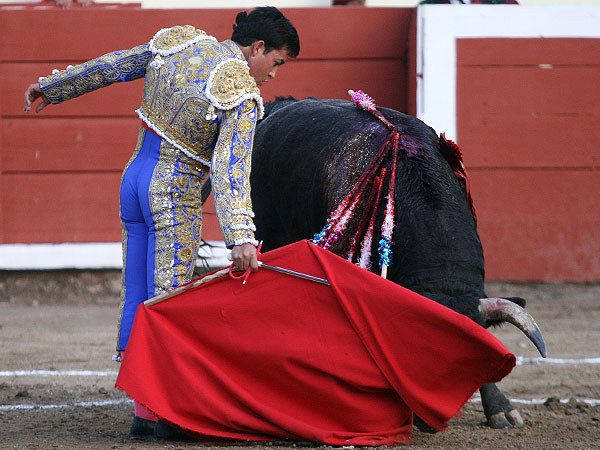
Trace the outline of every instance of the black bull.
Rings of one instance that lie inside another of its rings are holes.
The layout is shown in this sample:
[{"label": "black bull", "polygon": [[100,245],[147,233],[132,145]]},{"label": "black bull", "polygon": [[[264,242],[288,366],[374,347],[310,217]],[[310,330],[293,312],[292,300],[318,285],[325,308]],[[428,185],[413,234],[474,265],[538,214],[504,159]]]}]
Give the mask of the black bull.
[{"label": "black bull", "polygon": [[[412,150],[399,152],[395,188],[395,228],[393,234],[393,259],[388,271],[388,279],[462,313],[484,327],[508,320],[526,332],[541,352],[545,353],[543,341],[535,323],[520,307],[526,305],[523,299],[487,299],[484,290],[484,257],[474,218],[468,205],[466,191],[451,168],[449,154],[433,129],[415,118],[390,109],[380,108],[385,117],[411,142]],[[258,124],[254,144],[251,178],[253,208],[256,215],[257,238],[263,241],[263,252],[303,239],[310,239],[323,228],[330,214],[351,189],[391,134],[384,124],[349,101],[309,99],[301,101],[287,99],[268,104],[265,118]],[[488,383],[481,388],[482,403],[489,424],[496,429],[524,424],[518,412],[494,384]],[[385,201],[382,197],[373,242],[373,270],[378,272],[378,244]]]}]

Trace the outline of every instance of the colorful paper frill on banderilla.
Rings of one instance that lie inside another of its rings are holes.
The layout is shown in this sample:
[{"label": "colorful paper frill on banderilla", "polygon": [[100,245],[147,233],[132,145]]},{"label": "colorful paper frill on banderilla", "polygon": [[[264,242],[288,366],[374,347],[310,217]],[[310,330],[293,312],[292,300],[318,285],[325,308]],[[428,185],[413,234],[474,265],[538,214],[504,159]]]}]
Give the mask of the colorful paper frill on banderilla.
[{"label": "colorful paper frill on banderilla", "polygon": [[[335,244],[344,233],[353,232],[351,243],[344,256],[349,260],[366,269],[371,270],[371,249],[375,235],[375,222],[380,205],[381,191],[387,180],[387,191],[384,218],[379,235],[381,236],[378,249],[379,255],[379,267],[390,266],[392,259],[392,236],[394,228],[395,201],[394,197],[397,162],[399,149],[400,133],[377,109],[374,100],[369,96],[360,90],[356,92],[349,91],[353,102],[359,107],[371,113],[390,129],[390,135],[370,165],[330,217],[320,233],[315,234],[313,241],[315,245],[331,250]],[[349,223],[358,223],[355,231],[348,230]],[[389,171],[386,167],[392,167]]]}]

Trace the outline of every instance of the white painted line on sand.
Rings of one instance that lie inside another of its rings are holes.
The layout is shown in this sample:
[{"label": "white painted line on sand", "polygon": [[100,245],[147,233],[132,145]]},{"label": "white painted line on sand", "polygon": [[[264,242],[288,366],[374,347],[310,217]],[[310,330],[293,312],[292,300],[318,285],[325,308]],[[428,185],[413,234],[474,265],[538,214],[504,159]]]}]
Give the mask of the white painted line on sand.
[{"label": "white painted line on sand", "polygon": [[[510,402],[520,404],[536,405],[545,403],[551,398],[549,397],[545,398],[523,399],[514,398],[510,398]],[[574,398],[576,401],[588,404],[591,406],[596,406],[600,405],[600,399],[586,398]],[[481,403],[481,397],[472,397],[469,401],[473,403]],[[559,398],[560,403],[567,403],[573,398]]]},{"label": "white painted line on sand", "polygon": [[60,404],[40,405],[28,404],[6,405],[0,405],[0,411],[23,410],[37,410],[58,409],[62,409],[80,407],[98,407],[111,406],[126,403],[133,403],[133,400],[127,398],[121,399],[97,401],[81,402]]},{"label": "white painted line on sand", "polygon": [[540,358],[542,357],[533,358],[518,356],[516,361],[517,365],[538,364],[560,364],[571,365],[600,364],[600,358]]},{"label": "white painted line on sand", "polygon": [[[80,407],[97,407],[112,406],[127,403],[134,403],[131,399],[121,399],[97,401],[80,402],[59,404],[41,405],[28,404],[6,405],[0,405],[0,411],[29,410],[39,410],[60,409],[64,409]],[[528,404],[532,405],[543,404],[550,398],[519,399],[512,398],[509,401],[519,404]],[[576,398],[575,400],[594,406],[600,405],[600,399],[584,398]],[[473,397],[469,402],[476,403],[482,402],[480,397]],[[567,403],[572,399],[568,398],[563,398],[559,400],[562,403]]]},{"label": "white painted line on sand", "polygon": [[118,375],[118,371],[111,370],[103,371],[75,370],[66,370],[62,371],[54,370],[19,370],[15,371],[0,371],[0,377],[16,377],[39,376],[45,377],[62,376],[95,376],[99,377],[114,376]]}]

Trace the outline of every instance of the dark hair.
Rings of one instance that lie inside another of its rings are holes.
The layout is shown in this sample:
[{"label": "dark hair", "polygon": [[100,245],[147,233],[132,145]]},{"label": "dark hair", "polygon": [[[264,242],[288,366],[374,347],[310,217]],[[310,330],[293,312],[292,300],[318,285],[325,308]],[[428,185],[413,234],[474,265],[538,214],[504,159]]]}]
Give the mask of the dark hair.
[{"label": "dark hair", "polygon": [[236,19],[236,25],[233,25],[233,33],[231,39],[238,44],[245,47],[251,45],[254,41],[263,40],[265,43],[265,51],[286,49],[291,57],[296,57],[299,53],[300,48],[298,35],[296,29],[286,17],[276,7],[259,7],[254,9],[248,14],[244,11],[237,14]]}]

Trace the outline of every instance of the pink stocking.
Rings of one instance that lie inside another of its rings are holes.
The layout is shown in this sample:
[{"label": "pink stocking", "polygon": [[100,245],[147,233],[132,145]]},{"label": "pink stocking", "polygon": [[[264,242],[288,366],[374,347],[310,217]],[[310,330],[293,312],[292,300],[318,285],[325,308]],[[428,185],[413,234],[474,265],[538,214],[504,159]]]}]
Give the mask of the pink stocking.
[{"label": "pink stocking", "polygon": [[153,421],[157,421],[157,416],[147,408],[141,404],[134,400],[134,406],[135,416],[148,420]]},{"label": "pink stocking", "polygon": [[[154,413],[144,406],[135,400],[134,401],[134,410],[135,416],[148,420],[153,421],[157,421],[157,417]],[[125,351],[120,351],[121,358],[124,358]]]}]

